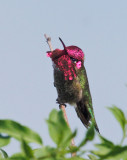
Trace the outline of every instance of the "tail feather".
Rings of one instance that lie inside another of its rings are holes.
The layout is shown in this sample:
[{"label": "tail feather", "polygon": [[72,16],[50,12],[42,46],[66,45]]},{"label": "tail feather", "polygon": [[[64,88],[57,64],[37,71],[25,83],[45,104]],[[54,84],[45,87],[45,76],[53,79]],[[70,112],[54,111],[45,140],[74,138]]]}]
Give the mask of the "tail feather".
[{"label": "tail feather", "polygon": [[90,124],[90,120],[93,124],[94,123],[95,128],[98,133],[100,133],[99,130],[98,126],[97,126],[95,118],[94,117],[94,121],[92,121],[92,118],[90,112],[88,110],[87,106],[81,101],[77,103],[77,107],[75,109],[77,113],[78,116],[86,128],[88,128]]},{"label": "tail feather", "polygon": [[84,107],[84,105],[82,101],[80,101],[77,103],[77,107],[75,108],[78,116],[82,122],[85,126],[87,129],[89,125],[90,115],[87,109],[87,107]]}]

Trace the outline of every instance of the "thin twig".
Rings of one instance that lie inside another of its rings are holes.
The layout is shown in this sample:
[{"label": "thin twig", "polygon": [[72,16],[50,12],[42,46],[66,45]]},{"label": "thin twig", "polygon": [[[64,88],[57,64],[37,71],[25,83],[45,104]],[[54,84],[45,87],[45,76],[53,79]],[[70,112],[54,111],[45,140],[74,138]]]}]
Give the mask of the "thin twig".
[{"label": "thin twig", "polygon": [[[69,123],[66,112],[65,107],[65,105],[60,105],[60,109],[62,110],[64,117],[64,118],[66,121],[66,122],[70,128],[70,126]],[[75,143],[73,137],[71,140],[71,146],[75,146]],[[76,156],[76,152],[74,152],[70,154],[72,155],[70,156],[75,157]]]},{"label": "thin twig", "polygon": [[[70,127],[69,124],[66,112],[65,107],[65,105],[60,105],[60,109],[62,110],[64,117],[69,127]],[[52,52],[53,50],[51,43],[51,37],[48,37],[45,33],[44,35],[46,39],[46,43],[47,42],[49,47]],[[71,141],[71,146],[75,146],[75,143],[73,138]],[[75,152],[71,154],[72,157],[76,156],[76,153]]]},{"label": "thin twig", "polygon": [[46,43],[47,42],[51,51],[53,51],[53,49],[51,43],[51,37],[48,37],[45,33],[44,35],[46,39]]}]

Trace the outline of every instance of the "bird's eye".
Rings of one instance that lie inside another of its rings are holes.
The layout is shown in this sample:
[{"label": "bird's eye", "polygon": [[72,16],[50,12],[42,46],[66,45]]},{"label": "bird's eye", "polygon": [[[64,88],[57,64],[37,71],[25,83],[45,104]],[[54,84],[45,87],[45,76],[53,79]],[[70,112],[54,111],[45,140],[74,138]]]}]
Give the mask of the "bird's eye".
[{"label": "bird's eye", "polygon": [[71,59],[73,63],[76,63],[77,61],[78,60],[72,57],[69,58]]}]

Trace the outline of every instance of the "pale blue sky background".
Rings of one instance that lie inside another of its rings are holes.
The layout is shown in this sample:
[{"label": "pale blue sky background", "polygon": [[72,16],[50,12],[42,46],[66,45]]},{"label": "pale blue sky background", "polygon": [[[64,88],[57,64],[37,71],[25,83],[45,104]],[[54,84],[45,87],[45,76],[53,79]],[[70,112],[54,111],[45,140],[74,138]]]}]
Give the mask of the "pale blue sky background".
[{"label": "pale blue sky background", "polygon": [[[46,33],[52,37],[52,44],[54,48],[63,48],[57,37],[61,37],[67,46],[72,45],[76,45],[84,51],[86,59],[84,63],[87,71],[93,102],[96,118],[101,134],[117,143],[119,142],[121,134],[120,128],[111,114],[105,107],[114,104],[124,110],[127,116],[127,87],[124,86],[127,82],[127,0],[108,0],[104,1],[100,0],[93,1],[83,0],[63,0],[65,1],[57,0],[10,0],[0,0],[0,119],[12,119],[28,126],[39,133],[43,138],[45,144],[53,144],[49,138],[47,126],[45,120],[53,108],[59,109],[55,101],[57,97],[56,91],[53,85],[53,72],[51,60],[46,57],[46,53],[49,49],[43,35]],[[78,135],[75,140],[77,145],[85,134],[86,130],[78,118],[73,108],[74,107],[68,107],[67,112],[70,124],[72,129],[78,128]],[[6,149],[11,155],[14,151],[19,151],[19,144],[13,141],[12,145]]]}]

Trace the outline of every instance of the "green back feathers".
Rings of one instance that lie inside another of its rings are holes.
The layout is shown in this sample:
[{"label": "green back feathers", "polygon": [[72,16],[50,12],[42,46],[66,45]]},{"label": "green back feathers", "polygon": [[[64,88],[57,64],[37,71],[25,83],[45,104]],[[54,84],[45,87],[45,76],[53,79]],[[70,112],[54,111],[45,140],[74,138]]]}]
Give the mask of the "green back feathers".
[{"label": "green back feathers", "polygon": [[84,67],[81,67],[81,68],[78,73],[78,76],[81,87],[83,90],[85,87],[85,85],[87,81],[86,77],[87,78],[86,76],[85,78],[85,72]]}]

